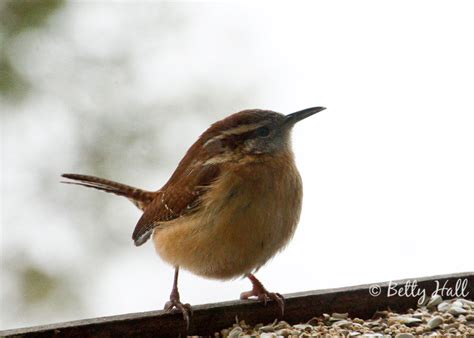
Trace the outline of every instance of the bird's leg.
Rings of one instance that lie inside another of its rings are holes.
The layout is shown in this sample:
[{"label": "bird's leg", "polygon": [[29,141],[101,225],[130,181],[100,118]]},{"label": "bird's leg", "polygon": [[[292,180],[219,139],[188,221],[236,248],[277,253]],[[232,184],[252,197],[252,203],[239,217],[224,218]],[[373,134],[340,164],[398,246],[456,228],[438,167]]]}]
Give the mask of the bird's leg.
[{"label": "bird's leg", "polygon": [[189,329],[190,319],[191,314],[192,316],[192,309],[190,304],[185,304],[181,303],[177,285],[178,283],[179,266],[176,266],[175,269],[174,281],[169,301],[165,303],[164,309],[169,312],[174,308],[178,309],[183,315],[184,320],[185,320],[187,325],[187,329]]},{"label": "bird's leg", "polygon": [[257,297],[259,300],[263,300],[263,301],[266,306],[267,301],[272,300],[276,301],[280,309],[282,317],[284,313],[284,298],[281,294],[277,293],[270,292],[266,290],[262,283],[252,274],[247,274],[246,277],[251,281],[252,285],[252,290],[245,292],[241,293],[240,299],[247,299],[253,296]]}]

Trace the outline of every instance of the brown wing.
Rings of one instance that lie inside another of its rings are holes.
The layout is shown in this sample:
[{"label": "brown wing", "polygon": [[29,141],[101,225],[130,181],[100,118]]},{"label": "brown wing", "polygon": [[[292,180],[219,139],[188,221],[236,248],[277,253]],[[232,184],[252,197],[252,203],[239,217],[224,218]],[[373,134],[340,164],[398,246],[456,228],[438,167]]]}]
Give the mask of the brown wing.
[{"label": "brown wing", "polygon": [[166,185],[161,190],[157,192],[157,196],[145,210],[142,216],[139,220],[132,235],[135,245],[140,246],[148,240],[154,228],[165,222],[170,221],[186,214],[193,212],[200,202],[200,198],[207,188],[217,177],[219,173],[218,167],[214,165],[207,165],[205,166],[189,167],[182,172],[174,174]]}]

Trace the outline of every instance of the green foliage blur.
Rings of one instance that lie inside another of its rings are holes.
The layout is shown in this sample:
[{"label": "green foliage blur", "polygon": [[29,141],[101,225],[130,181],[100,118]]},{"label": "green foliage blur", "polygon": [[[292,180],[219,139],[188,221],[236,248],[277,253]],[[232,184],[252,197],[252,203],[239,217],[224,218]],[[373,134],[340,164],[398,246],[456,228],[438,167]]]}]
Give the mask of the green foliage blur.
[{"label": "green foliage blur", "polygon": [[7,52],[9,44],[22,32],[44,25],[50,15],[51,15],[64,5],[64,0],[5,0],[0,3],[0,44],[3,46],[0,49],[0,95],[7,99],[19,99],[23,98],[27,95],[30,85],[26,79],[13,68]]}]

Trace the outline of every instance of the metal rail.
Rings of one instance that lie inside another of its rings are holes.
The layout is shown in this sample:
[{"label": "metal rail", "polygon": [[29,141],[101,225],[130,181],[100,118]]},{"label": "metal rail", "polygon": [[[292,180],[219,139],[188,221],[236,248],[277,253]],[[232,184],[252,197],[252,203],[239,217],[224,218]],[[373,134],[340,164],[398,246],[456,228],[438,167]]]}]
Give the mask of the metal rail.
[{"label": "metal rail", "polygon": [[[81,320],[55,324],[10,330],[0,332],[0,337],[134,337],[162,337],[196,335],[212,335],[224,328],[231,326],[236,317],[251,324],[272,322],[275,318],[279,317],[279,310],[271,301],[266,307],[258,301],[243,301],[241,300],[194,306],[194,310],[189,331],[186,331],[186,326],[180,313],[167,313],[163,311],[155,311]],[[418,297],[411,297],[406,294],[388,296],[388,290],[389,282],[375,283],[380,286],[380,295],[375,297],[369,292],[374,292],[370,285],[366,285],[302,292],[285,295],[286,301],[284,320],[290,323],[306,322],[313,317],[325,313],[340,312],[348,312],[351,317],[370,318],[376,311],[389,308],[395,311],[405,311],[410,308],[416,308]],[[467,298],[473,299],[474,293],[474,272],[468,272],[393,281],[400,286],[416,279],[417,285],[417,290],[425,290],[427,298],[437,289],[443,286],[453,291],[459,290],[463,281],[467,285],[463,294],[468,294]],[[446,288],[443,298],[454,298],[446,294]]]}]

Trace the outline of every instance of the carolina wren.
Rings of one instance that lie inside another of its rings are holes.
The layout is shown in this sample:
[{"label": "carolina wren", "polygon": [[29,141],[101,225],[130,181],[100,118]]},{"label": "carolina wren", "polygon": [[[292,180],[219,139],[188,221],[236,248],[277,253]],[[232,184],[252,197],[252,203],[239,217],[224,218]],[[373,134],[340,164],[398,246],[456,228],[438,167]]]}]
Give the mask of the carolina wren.
[{"label": "carolina wren", "polygon": [[165,305],[166,311],[175,308],[181,311],[189,326],[190,305],[181,303],[177,286],[179,267],[204,277],[224,280],[246,275],[252,283],[252,290],[241,294],[241,300],[254,296],[265,302],[275,300],[283,314],[284,300],[280,294],[267,291],[253,274],[279,251],[285,247],[293,235],[299,219],[302,202],[302,182],[294,161],[290,139],[290,133],[295,123],[325,109],[324,107],[314,107],[286,115],[266,110],[243,110],[211,125],[190,148],[166,184],[158,191],[147,191],[111,181],[91,176],[72,174],[61,175],[73,181],[65,182],[94,188],[126,197],[144,212],[136,226],[132,237],[136,246],[140,246],[152,236],[156,251],[162,259],[175,267],[174,281],[170,299]]}]

